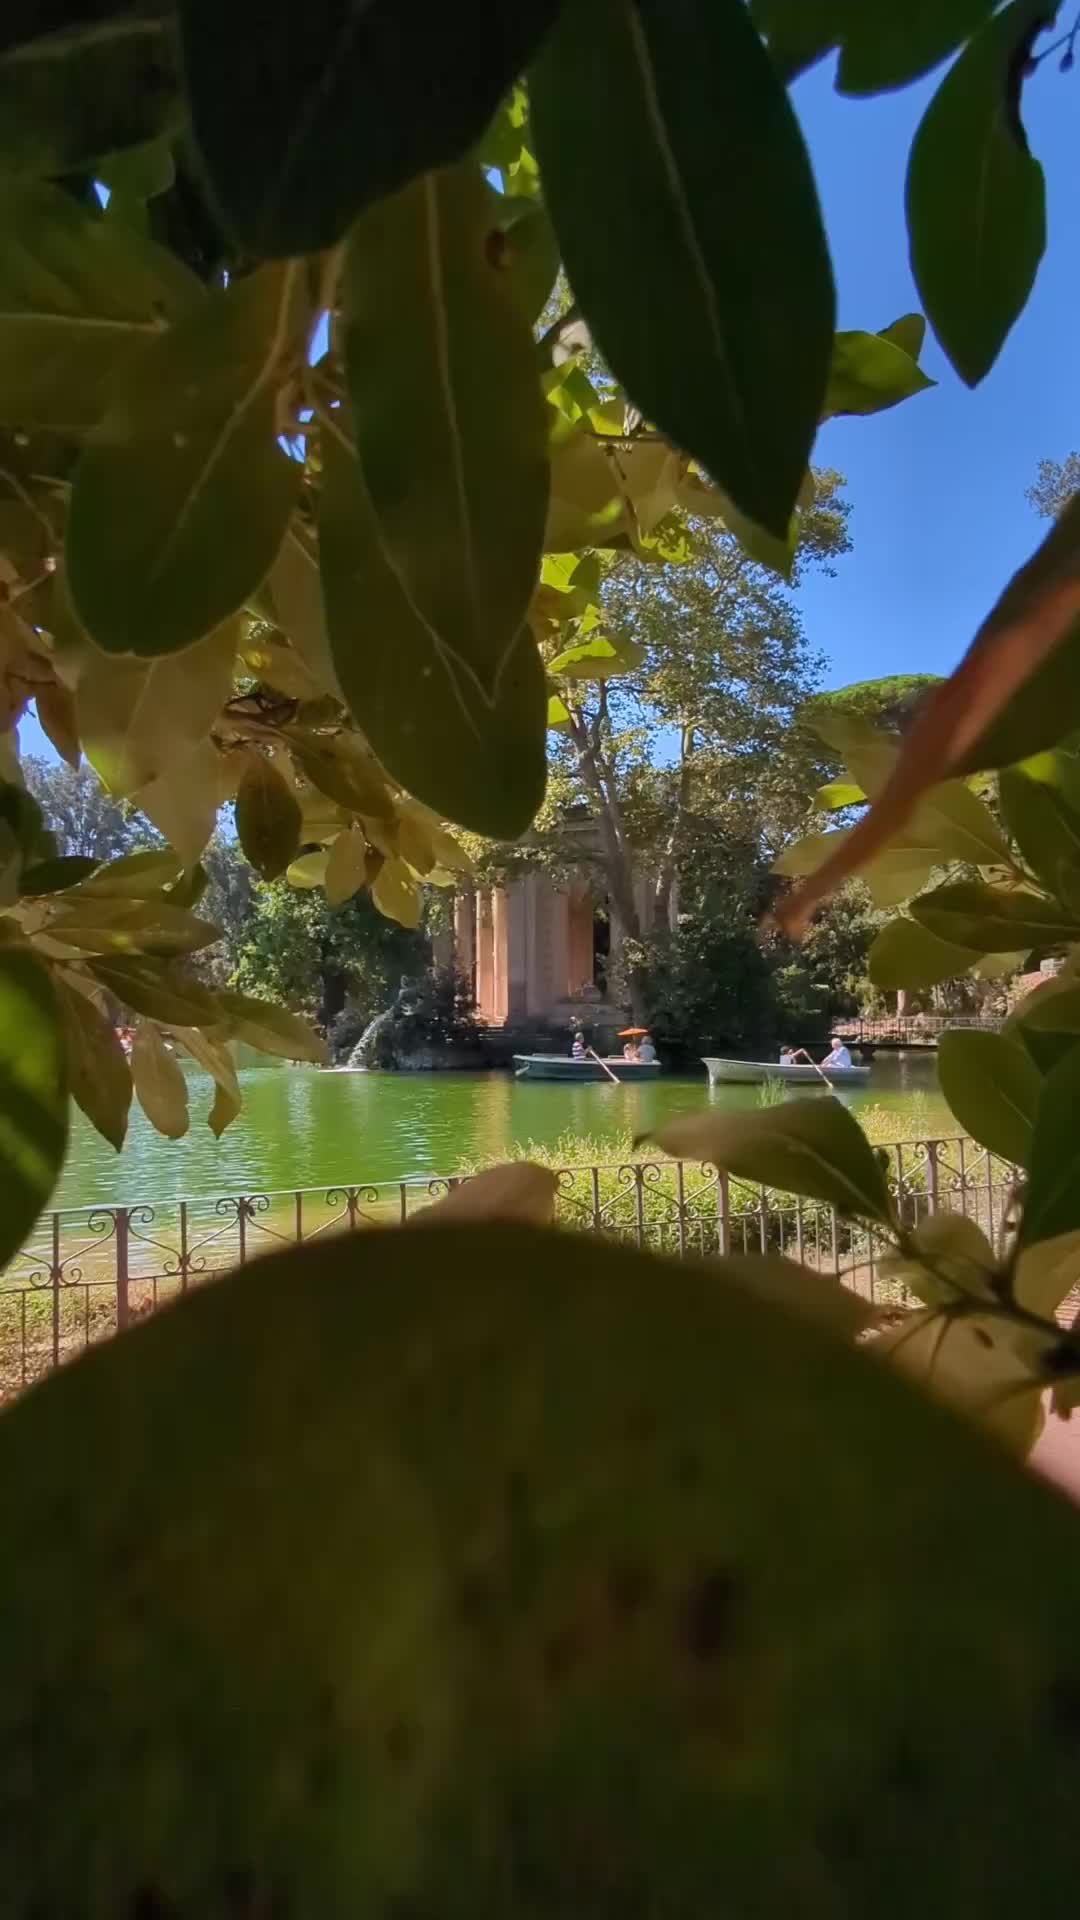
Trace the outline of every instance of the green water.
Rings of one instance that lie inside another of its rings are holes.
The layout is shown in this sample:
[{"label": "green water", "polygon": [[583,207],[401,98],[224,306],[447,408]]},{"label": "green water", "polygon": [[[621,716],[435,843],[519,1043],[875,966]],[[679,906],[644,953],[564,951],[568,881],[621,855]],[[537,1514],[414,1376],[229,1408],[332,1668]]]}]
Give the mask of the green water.
[{"label": "green water", "polygon": [[[633,1085],[518,1082],[510,1073],[405,1075],[334,1073],[284,1065],[242,1071],[244,1110],[218,1142],[204,1124],[214,1089],[205,1075],[189,1074],[192,1124],[188,1137],[173,1143],[156,1134],[135,1104],[127,1143],[120,1157],[76,1114],[69,1157],[54,1204],[59,1207],[363,1183],[453,1172],[464,1163],[496,1157],[532,1141],[552,1146],[568,1133],[612,1143],[652,1129],[666,1116],[711,1105],[728,1110],[758,1110],[758,1089],[746,1085],[709,1090],[704,1075]],[[910,1132],[912,1124],[946,1135],[958,1131],[937,1091],[933,1054],[878,1055],[868,1086],[840,1095],[853,1112],[876,1107],[895,1117],[897,1134]],[[820,1098],[813,1091],[788,1097]]]}]

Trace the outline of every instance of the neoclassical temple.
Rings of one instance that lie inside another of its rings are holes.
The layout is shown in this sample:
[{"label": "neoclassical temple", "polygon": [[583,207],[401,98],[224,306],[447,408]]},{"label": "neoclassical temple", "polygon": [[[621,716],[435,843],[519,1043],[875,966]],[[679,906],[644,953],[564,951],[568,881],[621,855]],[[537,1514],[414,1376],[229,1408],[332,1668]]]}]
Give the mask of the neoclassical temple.
[{"label": "neoclassical temple", "polygon": [[[598,897],[592,882],[585,878],[559,885],[544,870],[534,869],[499,886],[459,889],[454,902],[452,954],[447,955],[471,984],[479,1017],[489,1026],[549,1025],[568,1028],[577,1018],[596,1026],[621,1024],[625,1008],[609,1002],[606,987],[610,932],[603,899]],[[651,925],[652,893],[644,875],[635,887],[643,932]]]}]

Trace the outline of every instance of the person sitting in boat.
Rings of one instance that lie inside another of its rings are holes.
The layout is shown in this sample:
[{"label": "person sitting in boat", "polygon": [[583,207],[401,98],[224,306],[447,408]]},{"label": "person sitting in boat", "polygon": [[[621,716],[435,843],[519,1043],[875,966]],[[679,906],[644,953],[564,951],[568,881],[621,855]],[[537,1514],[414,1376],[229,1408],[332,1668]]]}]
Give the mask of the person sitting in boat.
[{"label": "person sitting in boat", "polygon": [[840,1035],[833,1034],[831,1038],[831,1051],[820,1064],[825,1068],[838,1068],[851,1069],[853,1065],[851,1054]]},{"label": "person sitting in boat", "polygon": [[637,1041],[628,1039],[624,1045],[623,1052],[623,1059],[629,1062],[637,1062],[640,1056]]},{"label": "person sitting in boat", "polygon": [[584,1035],[581,1031],[575,1033],[572,1044],[571,1057],[576,1061],[582,1061],[586,1059],[587,1053]]},{"label": "person sitting in boat", "polygon": [[639,1062],[647,1064],[656,1064],[657,1056],[650,1034],[645,1033],[638,1046],[637,1057]]}]

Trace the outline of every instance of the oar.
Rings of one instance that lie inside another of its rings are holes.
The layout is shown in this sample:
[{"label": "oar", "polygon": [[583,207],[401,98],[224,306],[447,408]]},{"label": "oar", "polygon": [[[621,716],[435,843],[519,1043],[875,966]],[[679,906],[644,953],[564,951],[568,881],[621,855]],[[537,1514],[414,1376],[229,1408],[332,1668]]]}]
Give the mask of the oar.
[{"label": "oar", "polygon": [[831,1082],[821,1066],[812,1059],[805,1048],[800,1050],[806,1063],[811,1065],[818,1074],[830,1092],[834,1091],[833,1083]]},{"label": "oar", "polygon": [[588,1055],[601,1066],[603,1070],[616,1085],[621,1085],[619,1079],[595,1051],[592,1047],[586,1049]]}]

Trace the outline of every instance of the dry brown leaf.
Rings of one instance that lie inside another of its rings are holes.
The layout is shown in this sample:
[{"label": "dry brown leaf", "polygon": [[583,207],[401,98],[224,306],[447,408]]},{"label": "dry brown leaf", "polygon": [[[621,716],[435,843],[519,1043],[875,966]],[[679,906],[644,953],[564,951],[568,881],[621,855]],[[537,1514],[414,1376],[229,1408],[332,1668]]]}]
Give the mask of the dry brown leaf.
[{"label": "dry brown leaf", "polygon": [[908,821],[923,793],[953,771],[1012,697],[1062,641],[1080,610],[1080,496],[1074,497],[1039,548],[1012,578],[953,675],[927,697],[907,735],[897,765],[873,805],[829,858],[776,908],[775,919],[785,934],[802,932],[817,905],[876,855]]}]

